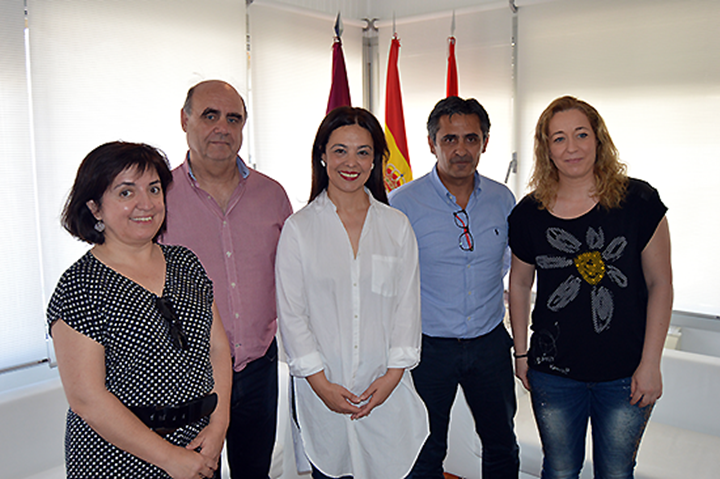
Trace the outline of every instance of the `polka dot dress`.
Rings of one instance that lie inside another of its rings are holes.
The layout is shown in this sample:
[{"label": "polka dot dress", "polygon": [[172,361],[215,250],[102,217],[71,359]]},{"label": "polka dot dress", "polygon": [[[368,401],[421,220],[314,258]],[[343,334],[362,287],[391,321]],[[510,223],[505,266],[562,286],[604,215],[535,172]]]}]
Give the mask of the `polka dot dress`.
[{"label": "polka dot dress", "polygon": [[[166,277],[163,295],[170,299],[189,342],[189,350],[185,351],[176,348],[172,342],[167,321],[160,315],[155,304],[156,295],[104,265],[89,252],[63,274],[50,301],[47,314],[49,325],[61,319],[74,329],[105,347],[106,388],[127,406],[164,406],[175,405],[207,395],[214,386],[209,355],[213,295],[212,285],[196,256],[183,246],[161,246],[166,262]],[[65,446],[67,478],[165,478],[170,477],[160,469],[106,442],[70,409],[67,415]],[[165,440],[184,447],[207,425],[209,419],[205,418],[167,435]]]}]

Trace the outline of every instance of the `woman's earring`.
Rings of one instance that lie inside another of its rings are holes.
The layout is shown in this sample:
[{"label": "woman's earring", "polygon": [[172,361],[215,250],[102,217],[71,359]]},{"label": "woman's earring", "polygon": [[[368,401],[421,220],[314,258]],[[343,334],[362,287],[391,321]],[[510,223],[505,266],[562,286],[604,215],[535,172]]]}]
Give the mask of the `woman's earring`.
[{"label": "woman's earring", "polygon": [[99,233],[103,233],[105,229],[105,226],[102,220],[98,220],[94,226],[94,229]]},{"label": "woman's earring", "polygon": [[321,164],[323,168],[327,168],[325,167],[327,166],[325,161],[324,160],[320,160],[320,164]]}]

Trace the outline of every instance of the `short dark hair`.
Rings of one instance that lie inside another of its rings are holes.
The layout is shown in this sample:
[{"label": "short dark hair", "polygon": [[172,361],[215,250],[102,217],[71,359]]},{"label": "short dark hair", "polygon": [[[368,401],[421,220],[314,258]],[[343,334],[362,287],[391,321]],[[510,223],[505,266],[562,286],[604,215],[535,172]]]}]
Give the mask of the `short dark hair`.
[{"label": "short dark hair", "polygon": [[483,141],[487,140],[490,128],[490,122],[488,114],[482,105],[474,98],[463,99],[455,96],[450,96],[438,102],[428,117],[427,126],[428,134],[431,139],[435,143],[437,133],[439,129],[439,122],[441,117],[447,115],[451,118],[454,114],[475,115],[478,117],[483,135]]},{"label": "short dark hair", "polygon": [[373,114],[364,109],[345,106],[333,109],[323,120],[320,125],[315,138],[312,151],[312,187],[309,201],[313,201],[328,186],[329,180],[326,169],[321,164],[322,156],[325,152],[330,137],[333,131],[340,127],[357,124],[369,132],[373,140],[373,149],[374,153],[373,166],[370,176],[365,184],[377,201],[388,204],[387,195],[384,188],[383,171],[384,162],[389,153],[383,130],[380,124]]},{"label": "short dark hair", "polygon": [[[105,240],[104,234],[93,229],[97,221],[87,205],[88,201],[93,200],[98,207],[102,207],[102,197],[119,173],[130,168],[135,168],[142,173],[150,169],[156,170],[160,180],[164,199],[168,188],[172,181],[172,175],[167,157],[161,150],[145,144],[118,141],[106,143],[92,150],[83,160],[78,170],[76,178],[62,213],[61,224],[74,237],[91,244],[103,244]],[[153,239],[154,242],[166,230],[166,222],[164,221]]]},{"label": "short dark hair", "polygon": [[[185,101],[183,105],[182,110],[189,116],[192,112],[192,99],[197,87],[204,84],[212,82],[216,82],[223,83],[229,86],[237,92],[237,90],[228,83],[223,81],[217,80],[206,80],[208,81],[203,81],[193,86],[188,90]],[[238,92],[238,96],[240,97],[243,107],[243,115],[246,122],[247,120],[247,109],[244,98]]]}]

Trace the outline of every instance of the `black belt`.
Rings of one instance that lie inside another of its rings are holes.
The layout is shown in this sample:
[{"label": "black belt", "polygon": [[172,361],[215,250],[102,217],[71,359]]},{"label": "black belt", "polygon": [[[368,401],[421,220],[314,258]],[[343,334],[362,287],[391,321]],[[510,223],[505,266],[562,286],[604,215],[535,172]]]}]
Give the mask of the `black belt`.
[{"label": "black belt", "polygon": [[197,421],[202,418],[212,414],[217,405],[218,398],[216,392],[209,395],[175,406],[162,407],[148,406],[133,406],[129,408],[145,425],[162,435],[168,434],[182,427]]}]

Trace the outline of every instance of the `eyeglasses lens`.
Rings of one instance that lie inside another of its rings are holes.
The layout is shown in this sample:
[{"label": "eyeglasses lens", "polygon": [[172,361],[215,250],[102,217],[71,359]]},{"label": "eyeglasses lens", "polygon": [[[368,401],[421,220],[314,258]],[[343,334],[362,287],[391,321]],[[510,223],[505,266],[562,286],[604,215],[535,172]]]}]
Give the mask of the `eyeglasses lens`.
[{"label": "eyeglasses lens", "polygon": [[188,350],[189,346],[187,337],[184,332],[171,303],[169,299],[164,297],[158,297],[156,300],[156,306],[162,317],[167,321],[169,328],[170,336],[174,346],[179,349],[184,350]]}]

